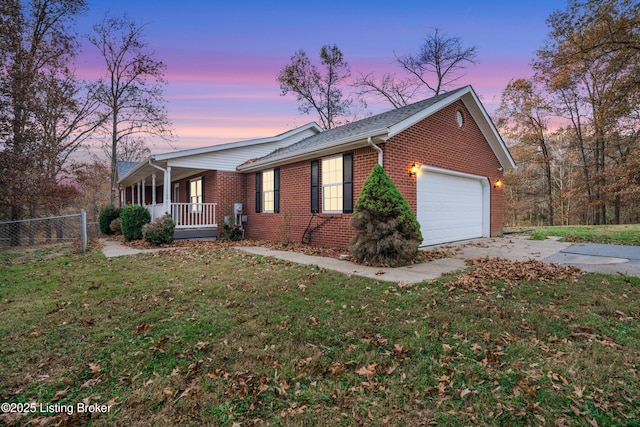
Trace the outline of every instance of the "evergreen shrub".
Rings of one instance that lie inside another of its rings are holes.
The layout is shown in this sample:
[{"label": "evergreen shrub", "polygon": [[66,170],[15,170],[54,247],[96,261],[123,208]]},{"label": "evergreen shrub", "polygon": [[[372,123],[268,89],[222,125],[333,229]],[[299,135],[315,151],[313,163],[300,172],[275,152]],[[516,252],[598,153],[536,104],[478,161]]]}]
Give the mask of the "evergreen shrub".
[{"label": "evergreen shrub", "polygon": [[112,221],[120,217],[121,213],[121,209],[113,205],[108,205],[103,207],[99,215],[99,227],[102,234],[108,235],[114,234],[113,233],[110,227]]},{"label": "evergreen shrub", "polygon": [[416,257],[419,245],[423,241],[419,224],[410,206],[380,165],[376,165],[365,182],[359,198],[356,203],[351,223],[356,232],[350,243],[349,251],[357,262],[379,265],[402,265],[410,262]]},{"label": "evergreen shrub", "polygon": [[151,221],[150,213],[144,206],[138,205],[130,205],[123,206],[121,213],[121,227],[123,236],[125,241],[138,240],[142,240],[142,230],[143,226]]}]

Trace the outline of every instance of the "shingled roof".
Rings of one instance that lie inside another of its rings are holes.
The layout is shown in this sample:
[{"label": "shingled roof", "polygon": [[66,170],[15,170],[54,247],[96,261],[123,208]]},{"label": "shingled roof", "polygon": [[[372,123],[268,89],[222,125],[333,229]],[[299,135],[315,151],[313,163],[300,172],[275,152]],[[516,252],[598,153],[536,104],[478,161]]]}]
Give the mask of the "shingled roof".
[{"label": "shingled roof", "polygon": [[247,162],[237,167],[239,172],[250,172],[328,154],[367,145],[367,141],[370,136],[378,142],[384,141],[448,105],[459,100],[463,101],[506,171],[516,167],[507,148],[488,115],[471,86],[465,86],[460,88],[402,107],[327,130],[302,140],[289,146],[281,148],[251,162]]},{"label": "shingled roof", "polygon": [[266,160],[276,155],[285,155],[311,147],[318,147],[331,142],[345,140],[360,136],[366,137],[370,134],[384,131],[394,125],[404,120],[437,103],[443,99],[449,97],[454,93],[463,89],[463,88],[449,92],[405,106],[372,116],[334,128],[325,131],[289,146],[273,152],[262,158]]}]

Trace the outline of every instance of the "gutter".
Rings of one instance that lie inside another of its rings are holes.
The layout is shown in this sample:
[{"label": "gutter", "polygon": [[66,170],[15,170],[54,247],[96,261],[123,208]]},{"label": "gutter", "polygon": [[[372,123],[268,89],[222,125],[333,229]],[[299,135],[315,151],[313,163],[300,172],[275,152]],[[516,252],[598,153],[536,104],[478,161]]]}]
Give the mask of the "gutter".
[{"label": "gutter", "polygon": [[[358,146],[364,146],[364,138],[370,139],[374,137],[386,135],[389,129],[377,129],[377,130],[335,141],[320,147],[314,146],[292,153],[282,154],[266,159],[262,158],[254,162],[240,165],[235,169],[239,172],[245,173],[259,170],[280,164],[289,163],[306,159],[312,158],[326,152],[331,152],[337,148],[342,148]],[[375,146],[379,154],[379,162],[382,162],[381,151],[379,147]]]},{"label": "gutter", "polygon": [[373,143],[372,138],[370,135],[367,140],[368,145],[375,149],[378,153],[378,163],[382,168],[383,166],[383,152],[381,148],[375,144]]}]

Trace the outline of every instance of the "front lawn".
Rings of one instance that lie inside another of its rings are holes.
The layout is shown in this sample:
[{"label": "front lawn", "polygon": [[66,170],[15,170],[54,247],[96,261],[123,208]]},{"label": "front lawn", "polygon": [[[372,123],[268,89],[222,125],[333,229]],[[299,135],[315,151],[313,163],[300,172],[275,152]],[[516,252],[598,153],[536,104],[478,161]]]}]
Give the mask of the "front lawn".
[{"label": "front lawn", "polygon": [[[106,259],[98,252],[1,267],[0,275],[0,402],[35,404],[36,411],[23,416],[13,413],[0,414],[0,424],[23,425],[29,422],[69,425],[218,425],[224,426],[377,425],[637,425],[640,419],[640,278],[579,273],[572,268],[557,268],[534,262],[478,261],[468,271],[415,285],[376,281],[244,253],[223,244],[209,243],[170,252]],[[92,404],[108,406],[108,413],[78,413],[76,408]]]},{"label": "front lawn", "polygon": [[627,224],[623,225],[580,226],[535,227],[530,233],[532,239],[545,239],[551,236],[556,236],[561,237],[564,241],[575,242],[587,242],[628,245],[636,245],[640,246],[640,224]]}]

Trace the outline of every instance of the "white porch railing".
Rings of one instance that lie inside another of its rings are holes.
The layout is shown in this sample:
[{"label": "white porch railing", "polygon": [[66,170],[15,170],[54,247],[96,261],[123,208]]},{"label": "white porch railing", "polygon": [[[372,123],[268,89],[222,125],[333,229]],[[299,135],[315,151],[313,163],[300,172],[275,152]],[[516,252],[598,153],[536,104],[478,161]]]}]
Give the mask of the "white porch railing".
[{"label": "white porch railing", "polygon": [[[216,209],[217,203],[171,203],[171,215],[176,225],[176,229],[200,228],[217,227],[216,216]],[[153,220],[162,216],[165,214],[164,204],[146,205],[150,213]]]},{"label": "white porch railing", "polygon": [[176,224],[176,229],[196,228],[213,227],[217,227],[216,216],[216,203],[171,203],[171,214],[173,219]]}]

